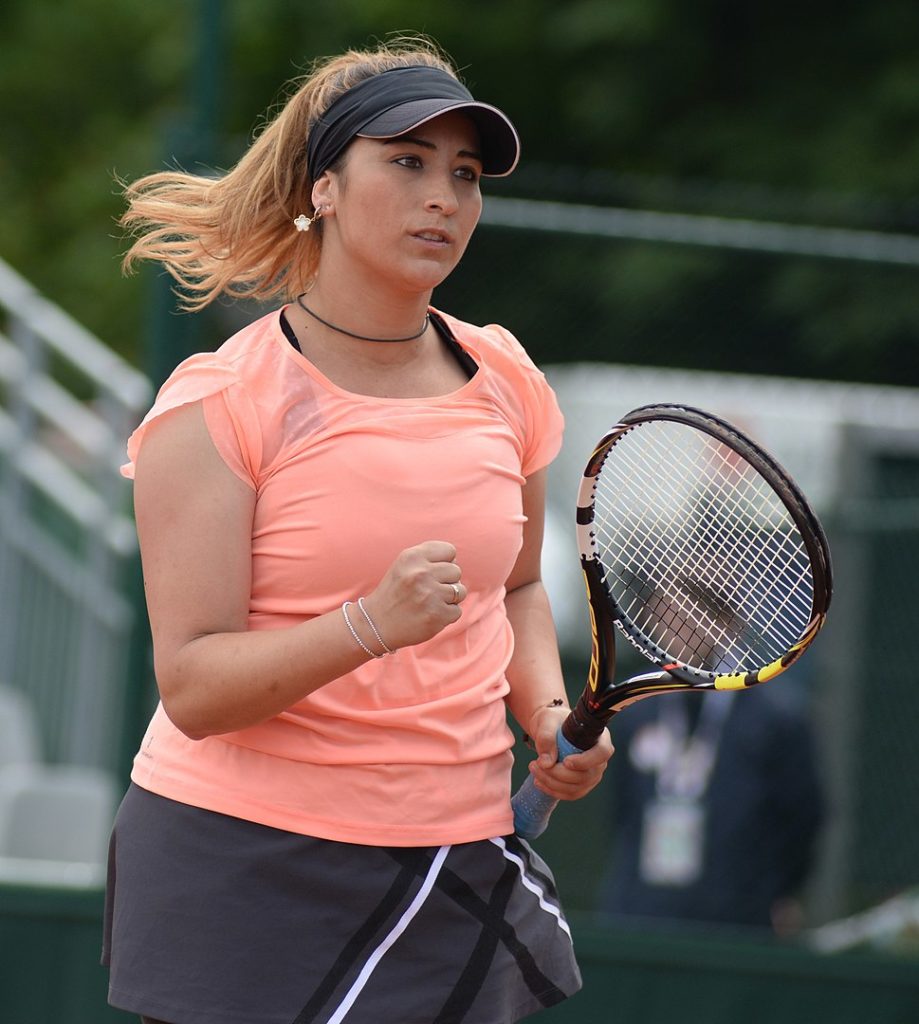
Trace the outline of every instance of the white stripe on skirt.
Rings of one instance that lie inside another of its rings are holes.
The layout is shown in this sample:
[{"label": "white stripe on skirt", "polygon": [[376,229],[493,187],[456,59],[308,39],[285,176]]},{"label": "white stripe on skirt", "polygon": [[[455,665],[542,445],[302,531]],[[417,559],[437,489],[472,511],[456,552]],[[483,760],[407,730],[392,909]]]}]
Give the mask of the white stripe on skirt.
[{"label": "white stripe on skirt", "polygon": [[384,939],[370,955],[358,976],[333,1014],[328,1020],[328,1024],[339,1024],[345,1017],[369,980],[373,972],[386,953],[405,930],[422,907],[434,886],[440,871],[451,848],[449,845],[440,847],[433,859],[423,883],[412,902]]},{"label": "white stripe on skirt", "polygon": [[571,938],[571,931],[558,906],[547,901],[544,889],[526,874],[526,866],[522,858],[508,849],[502,837],[495,837],[489,841],[501,849],[504,857],[516,865],[519,871],[522,885],[537,896],[539,905],[542,909],[556,918],[559,928]]}]

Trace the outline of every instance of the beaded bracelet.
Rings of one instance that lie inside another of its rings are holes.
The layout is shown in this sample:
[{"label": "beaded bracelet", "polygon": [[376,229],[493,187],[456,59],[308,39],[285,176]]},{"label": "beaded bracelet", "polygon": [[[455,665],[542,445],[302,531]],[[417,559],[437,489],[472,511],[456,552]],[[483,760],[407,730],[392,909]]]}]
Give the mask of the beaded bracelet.
[{"label": "beaded bracelet", "polygon": [[381,658],[385,656],[375,652],[365,644],[355,629],[348,614],[348,608],[354,602],[345,601],[342,606],[342,612],[347,627],[354,639],[365,653],[374,658]]},{"label": "beaded bracelet", "polygon": [[359,608],[367,622],[374,636],[386,654],[390,654],[394,653],[383,640],[377,628],[366,609],[364,603],[364,597],[359,597],[357,603]]},{"label": "beaded bracelet", "polygon": [[357,603],[376,639],[385,653],[378,653],[372,650],[362,639],[354,627],[348,613],[348,608],[354,603],[346,600],[341,608],[345,622],[349,631],[354,639],[364,652],[373,658],[381,658],[388,654],[395,653],[385,643],[363,604],[363,598],[359,598]]}]

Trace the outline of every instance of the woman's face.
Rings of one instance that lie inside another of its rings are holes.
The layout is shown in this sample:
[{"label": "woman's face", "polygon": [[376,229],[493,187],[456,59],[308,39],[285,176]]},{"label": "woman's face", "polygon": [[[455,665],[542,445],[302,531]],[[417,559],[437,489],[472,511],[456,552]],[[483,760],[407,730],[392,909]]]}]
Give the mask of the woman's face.
[{"label": "woman's face", "polygon": [[349,147],[342,169],[329,173],[325,186],[326,199],[319,195],[319,202],[332,203],[332,215],[324,224],[322,261],[333,260],[336,270],[370,274],[403,291],[428,291],[442,282],[459,262],[481,214],[482,200],[479,185],[481,170],[478,133],[471,119],[457,111],[440,116],[397,138],[382,140],[356,138]]}]

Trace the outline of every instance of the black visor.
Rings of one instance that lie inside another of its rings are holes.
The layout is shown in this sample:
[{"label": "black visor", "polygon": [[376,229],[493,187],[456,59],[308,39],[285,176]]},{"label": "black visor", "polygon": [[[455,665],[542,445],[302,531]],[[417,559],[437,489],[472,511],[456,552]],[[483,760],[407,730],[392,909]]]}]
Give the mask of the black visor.
[{"label": "black visor", "polygon": [[383,72],[359,83],[337,98],[310,129],[307,151],[308,168],[311,180],[315,182],[356,136],[379,139],[396,137],[444,113],[457,110],[467,114],[477,127],[480,139],[484,176],[504,176],[510,174],[519,160],[520,148],[519,137],[510,119],[495,107],[475,101],[470,92],[457,80],[442,70],[425,66],[412,66]]}]

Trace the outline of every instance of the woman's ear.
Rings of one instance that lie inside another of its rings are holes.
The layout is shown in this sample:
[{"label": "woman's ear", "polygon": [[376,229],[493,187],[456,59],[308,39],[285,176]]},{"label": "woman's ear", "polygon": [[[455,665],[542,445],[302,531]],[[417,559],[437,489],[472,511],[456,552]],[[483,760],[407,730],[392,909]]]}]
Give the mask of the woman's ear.
[{"label": "woman's ear", "polygon": [[318,211],[321,209],[325,212],[333,206],[336,189],[335,183],[328,172],[323,172],[319,179],[313,184],[311,195],[311,200],[314,210]]}]

